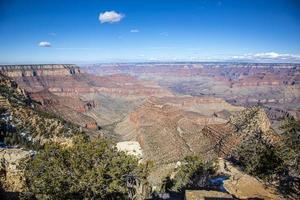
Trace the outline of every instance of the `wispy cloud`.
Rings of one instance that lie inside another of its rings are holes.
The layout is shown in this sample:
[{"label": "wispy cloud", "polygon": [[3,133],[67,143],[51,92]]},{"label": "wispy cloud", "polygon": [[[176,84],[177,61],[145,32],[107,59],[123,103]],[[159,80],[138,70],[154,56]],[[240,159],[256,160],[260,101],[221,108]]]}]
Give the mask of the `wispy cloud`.
[{"label": "wispy cloud", "polygon": [[235,55],[231,57],[232,59],[241,60],[255,60],[262,61],[266,60],[281,61],[295,61],[300,60],[300,54],[291,54],[272,52],[264,52],[260,53],[251,53],[240,55]]},{"label": "wispy cloud", "polygon": [[42,41],[40,42],[39,42],[38,46],[41,47],[51,47],[51,43],[47,41]]},{"label": "wispy cloud", "polygon": [[106,11],[104,12],[99,14],[99,21],[102,23],[115,23],[120,21],[126,16],[122,14],[115,11]]},{"label": "wispy cloud", "polygon": [[55,32],[50,32],[49,35],[52,36],[56,36],[58,34]]},{"label": "wispy cloud", "polygon": [[130,32],[133,33],[138,33],[141,32],[137,29],[131,29]]},{"label": "wispy cloud", "polygon": [[163,36],[168,37],[170,35],[166,32],[161,32],[160,35]]}]

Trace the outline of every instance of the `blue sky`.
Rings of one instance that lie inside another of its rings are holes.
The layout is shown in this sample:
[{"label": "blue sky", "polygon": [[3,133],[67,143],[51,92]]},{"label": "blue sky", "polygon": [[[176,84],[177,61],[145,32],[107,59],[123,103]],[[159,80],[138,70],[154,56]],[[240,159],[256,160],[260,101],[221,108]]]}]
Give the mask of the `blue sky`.
[{"label": "blue sky", "polygon": [[200,61],[243,60],[285,62],[300,62],[300,1],[293,0],[0,0],[0,63],[82,63],[105,62],[144,61]]}]

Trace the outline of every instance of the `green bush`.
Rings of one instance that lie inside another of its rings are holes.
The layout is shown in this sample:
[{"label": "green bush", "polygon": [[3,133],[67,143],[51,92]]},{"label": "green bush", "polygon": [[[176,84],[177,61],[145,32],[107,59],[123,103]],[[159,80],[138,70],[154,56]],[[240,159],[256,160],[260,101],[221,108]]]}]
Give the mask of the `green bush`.
[{"label": "green bush", "polygon": [[243,142],[236,150],[233,154],[233,158],[241,165],[245,172],[265,180],[268,181],[276,181],[279,190],[283,195],[292,196],[290,195],[299,196],[300,194],[300,177],[299,179],[300,171],[300,121],[298,121],[290,118],[285,120],[281,128],[283,132],[281,136],[281,141],[274,145],[271,145],[260,137],[255,137],[250,140]]},{"label": "green bush", "polygon": [[126,176],[141,177],[137,159],[134,157],[125,155],[125,154],[116,150],[111,143],[105,140],[89,141],[87,139],[77,138],[73,146],[67,148],[63,148],[57,144],[47,144],[44,149],[39,152],[35,157],[25,164],[25,177],[28,190],[24,198],[48,199],[127,199],[129,190],[126,183]]},{"label": "green bush", "polygon": [[198,156],[187,156],[182,162],[182,163],[175,172],[176,174],[173,179],[169,177],[168,177],[163,181],[163,185],[162,187],[163,192],[170,190],[178,192],[183,192],[187,189],[198,189],[205,188],[208,184],[208,182],[209,178],[215,174],[215,170],[213,165],[211,164],[213,163],[204,163],[202,159]]},{"label": "green bush", "polygon": [[285,169],[283,174],[279,178],[279,188],[282,193],[290,197],[298,198],[300,195],[300,120],[286,119],[281,128],[283,131],[283,135],[282,133],[284,143],[280,146],[280,155],[284,162]]},{"label": "green bush", "polygon": [[260,139],[256,140],[254,139],[244,143],[237,149],[236,158],[239,161],[245,172],[263,179],[268,180],[272,178],[276,174],[281,172],[283,168],[283,161],[277,149],[273,146],[266,143]]}]

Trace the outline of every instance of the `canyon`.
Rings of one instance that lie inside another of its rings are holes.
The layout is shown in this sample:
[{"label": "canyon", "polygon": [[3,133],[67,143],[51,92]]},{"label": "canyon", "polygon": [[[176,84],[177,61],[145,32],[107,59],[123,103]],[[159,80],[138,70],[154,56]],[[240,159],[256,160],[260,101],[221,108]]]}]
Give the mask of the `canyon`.
[{"label": "canyon", "polygon": [[[166,162],[173,161],[172,157],[177,158],[185,155],[193,149],[197,149],[192,143],[203,137],[200,132],[205,128],[213,129],[228,122],[230,116],[247,108],[258,105],[262,107],[270,120],[270,126],[279,132],[280,121],[286,117],[291,117],[299,118],[300,112],[300,64],[231,63],[123,63],[118,64],[98,64],[79,66],[72,64],[22,65],[0,65],[0,73],[14,81],[32,100],[37,102],[42,109],[49,111],[88,130],[95,136],[100,135],[110,137],[117,141],[132,140],[138,141],[144,150],[146,157]],[[154,149],[169,158],[161,158],[155,153]],[[174,148],[174,151],[170,151],[169,146]],[[166,155],[170,152],[175,155]]]},{"label": "canyon", "polygon": [[[279,127],[282,120],[288,117],[299,119],[300,115],[300,64],[221,63],[122,63],[120,64],[98,64],[79,66],[72,64],[24,65],[0,65],[0,73],[3,85],[15,88],[24,104],[29,101],[32,108],[15,108],[12,104],[7,103],[7,96],[3,93],[0,100],[1,106],[10,108],[6,114],[13,116],[13,125],[27,127],[23,132],[31,140],[43,143],[49,140],[68,145],[68,135],[72,135],[65,123],[73,124],[77,132],[84,132],[92,138],[105,137],[117,142],[117,147],[134,155],[145,161],[149,160],[156,164],[149,177],[150,185],[157,186],[162,179],[176,167],[176,163],[189,155],[201,155],[207,163],[216,158],[227,158],[241,144],[258,137],[268,144],[275,145],[279,144],[281,140]],[[46,121],[40,116],[44,111],[60,118],[58,120],[48,117]],[[32,131],[35,126],[37,131]]]},{"label": "canyon", "polygon": [[278,131],[279,121],[288,116],[299,118],[300,92],[300,64],[270,63],[208,63],[210,62],[194,63],[190,62],[188,63],[147,63],[125,64],[101,64],[85,65],[85,70],[90,73],[97,74],[102,76],[118,74],[127,74],[138,78],[141,80],[151,80],[156,82],[162,87],[172,92],[175,96],[212,97],[220,98],[233,105],[245,107],[249,107],[259,105],[264,107],[274,127]]},{"label": "canyon", "polygon": [[[94,119],[88,115],[96,115],[93,112],[89,113],[90,110],[95,110],[103,108],[102,102],[106,102],[119,97],[123,98],[119,101],[126,101],[133,100],[134,102],[148,96],[173,96],[170,92],[159,87],[156,83],[149,81],[140,81],[131,76],[123,75],[116,75],[101,77],[85,73],[78,66],[72,65],[31,65],[27,66],[1,66],[0,71],[3,75],[13,79],[32,99],[40,103],[43,108],[63,116],[67,120],[74,122],[82,126],[96,130],[98,126],[97,121],[101,125],[115,122],[115,115],[119,114],[118,109],[114,109],[112,116]],[[124,102],[116,102],[115,106],[124,105]]]}]

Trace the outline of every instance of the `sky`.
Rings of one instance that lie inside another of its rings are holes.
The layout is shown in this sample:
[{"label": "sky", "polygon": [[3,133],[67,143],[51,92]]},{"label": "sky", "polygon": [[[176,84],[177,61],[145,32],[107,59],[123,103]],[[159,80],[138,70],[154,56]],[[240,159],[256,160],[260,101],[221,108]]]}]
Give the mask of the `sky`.
[{"label": "sky", "polygon": [[295,0],[0,0],[0,64],[41,63],[79,63],[161,61],[244,61],[267,62],[300,62],[300,0]]}]

